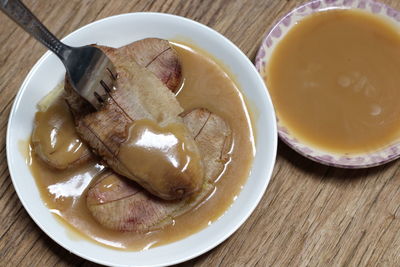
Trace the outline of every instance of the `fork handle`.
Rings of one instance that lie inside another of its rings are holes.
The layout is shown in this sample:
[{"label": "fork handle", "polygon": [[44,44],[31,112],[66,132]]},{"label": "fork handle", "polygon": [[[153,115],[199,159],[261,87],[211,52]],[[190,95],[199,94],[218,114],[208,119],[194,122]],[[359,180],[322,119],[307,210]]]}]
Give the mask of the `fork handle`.
[{"label": "fork handle", "polygon": [[71,52],[71,48],[67,46],[60,41],[41,23],[23,3],[19,0],[0,0],[0,9],[15,22],[20,26],[27,32],[34,37],[44,45],[58,56],[63,62]]}]

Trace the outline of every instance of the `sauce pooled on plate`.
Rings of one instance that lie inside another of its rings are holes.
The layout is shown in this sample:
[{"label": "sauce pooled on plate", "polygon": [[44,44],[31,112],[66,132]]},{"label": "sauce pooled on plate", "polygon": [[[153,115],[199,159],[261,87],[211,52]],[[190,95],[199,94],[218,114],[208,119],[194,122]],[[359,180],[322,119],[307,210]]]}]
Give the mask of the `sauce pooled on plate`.
[{"label": "sauce pooled on plate", "polygon": [[[179,44],[174,44],[174,48],[177,52],[182,63],[183,83],[177,98],[185,111],[189,111],[200,107],[205,108],[224,119],[232,132],[232,143],[229,147],[228,158],[221,158],[220,164],[224,169],[217,175],[213,175],[209,185],[213,189],[201,202],[192,207],[186,212],[175,217],[167,224],[160,228],[138,233],[108,229],[95,220],[87,207],[94,204],[91,197],[87,201],[88,189],[97,182],[97,194],[108,195],[118,192],[115,196],[115,202],[133,193],[124,184],[133,183],[128,179],[123,180],[111,175],[99,181],[98,177],[106,171],[98,158],[93,157],[79,165],[60,170],[52,168],[45,162],[31,149],[28,160],[33,175],[35,179],[44,202],[51,212],[59,216],[66,225],[70,226],[74,233],[78,233],[79,238],[86,237],[99,243],[116,248],[134,250],[143,250],[182,239],[206,227],[219,218],[232,204],[239,193],[249,174],[254,154],[254,142],[249,115],[241,94],[235,83],[226,72],[207,55],[190,46]],[[58,124],[48,127],[48,121],[59,121],[63,126],[64,131],[55,131],[54,147],[60,147],[60,153],[68,151],[63,144],[68,144],[76,139],[78,135],[62,136],[73,132],[75,125],[67,106],[63,101],[56,101],[47,109],[40,111],[36,114],[36,131],[46,140],[50,140],[52,131]],[[146,121],[137,121],[136,127],[149,130],[148,134],[164,135],[173,142],[166,147],[174,151],[178,149],[172,144],[176,141],[170,133],[180,134],[180,130],[169,127],[159,128]],[[135,141],[136,147],[128,149],[140,150],[151,145],[150,139],[140,145],[140,137],[147,136],[140,130],[138,136],[131,135],[130,138]],[[205,138],[196,138],[197,144],[215,142],[215,139]],[[204,113],[208,114],[205,119],[211,123],[215,122],[211,113]],[[88,149],[84,143],[80,149]],[[155,153],[155,151],[147,151],[146,153]],[[156,172],[158,166],[154,166]]]}]

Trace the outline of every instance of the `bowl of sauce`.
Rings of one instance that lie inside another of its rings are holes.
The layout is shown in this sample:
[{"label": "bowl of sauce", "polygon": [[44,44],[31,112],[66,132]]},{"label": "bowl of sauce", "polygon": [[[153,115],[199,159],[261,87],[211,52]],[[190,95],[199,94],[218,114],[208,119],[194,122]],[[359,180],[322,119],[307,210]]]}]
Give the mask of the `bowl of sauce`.
[{"label": "bowl of sauce", "polygon": [[363,168],[377,166],[393,160],[400,156],[400,106],[398,101],[400,94],[400,13],[379,2],[360,0],[321,1],[317,0],[306,4],[292,11],[279,21],[266,36],[256,58],[256,66],[263,78],[271,95],[277,115],[279,135],[284,142],[301,154],[315,161],[328,165],[345,168]]}]

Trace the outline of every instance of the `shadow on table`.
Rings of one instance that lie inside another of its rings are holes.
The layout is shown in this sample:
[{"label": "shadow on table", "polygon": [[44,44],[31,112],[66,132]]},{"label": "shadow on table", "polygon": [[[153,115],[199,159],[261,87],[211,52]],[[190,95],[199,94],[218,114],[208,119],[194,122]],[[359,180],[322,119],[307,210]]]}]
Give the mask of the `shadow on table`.
[{"label": "shadow on table", "polygon": [[355,181],[372,175],[377,174],[387,169],[393,165],[397,161],[392,161],[381,166],[359,169],[347,169],[327,166],[313,161],[301,155],[289,147],[288,145],[281,141],[279,141],[278,148],[278,157],[282,157],[285,161],[290,162],[293,166],[301,171],[301,172],[310,174],[310,176],[316,179],[324,179],[326,180],[333,179],[337,182],[347,183]]}]

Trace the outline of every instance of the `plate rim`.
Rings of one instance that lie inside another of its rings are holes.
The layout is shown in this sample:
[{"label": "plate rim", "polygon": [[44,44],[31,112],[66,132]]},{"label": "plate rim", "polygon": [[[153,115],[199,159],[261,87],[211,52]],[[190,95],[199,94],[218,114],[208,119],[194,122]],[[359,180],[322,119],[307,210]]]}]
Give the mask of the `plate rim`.
[{"label": "plate rim", "polygon": [[[14,166],[10,149],[11,143],[11,122],[14,118],[18,107],[28,84],[41,65],[52,53],[48,50],[33,66],[25,77],[23,82],[19,88],[10,112],[8,119],[6,138],[6,148],[7,162],[10,175],[14,188],[22,205],[30,217],[41,230],[56,243],[68,251],[84,259],[97,263],[116,266],[129,266],[124,264],[117,264],[111,261],[104,261],[88,256],[75,247],[61,242],[57,236],[53,236],[30,209],[28,204],[22,196],[20,190],[16,185],[13,176],[13,170],[9,167]],[[219,239],[212,243],[186,257],[180,258],[164,263],[157,263],[145,266],[162,266],[180,263],[194,258],[214,248],[220,244],[233,234],[250,216],[258,205],[261,199],[264,195],[272,176],[276,160],[277,148],[277,139],[276,122],[273,126],[273,147],[268,149],[272,150],[273,157],[270,168],[262,168],[263,181],[262,186],[263,189],[252,206],[236,223],[231,226],[229,231],[225,232]],[[75,30],[64,37],[63,40],[74,34],[100,22],[117,19],[122,17],[150,15],[152,16],[169,17],[190,23],[193,23],[207,31],[215,33],[240,54],[243,59],[246,59],[248,65],[252,67],[252,71],[257,72],[255,68],[247,56],[231,41],[215,30],[191,19],[180,16],[170,14],[155,12],[133,12],[131,13],[125,13],[107,17],[94,21]],[[265,93],[264,103],[272,107],[272,115],[275,116],[271,99],[267,91]],[[193,235],[193,234],[175,242],[167,244],[164,247],[184,240]],[[196,233],[202,232],[209,227],[205,227]],[[125,251],[132,253],[138,253],[142,251]],[[258,77],[259,82],[263,84],[261,77]],[[213,223],[217,223],[223,215]],[[102,247],[102,245],[95,245]]]}]

